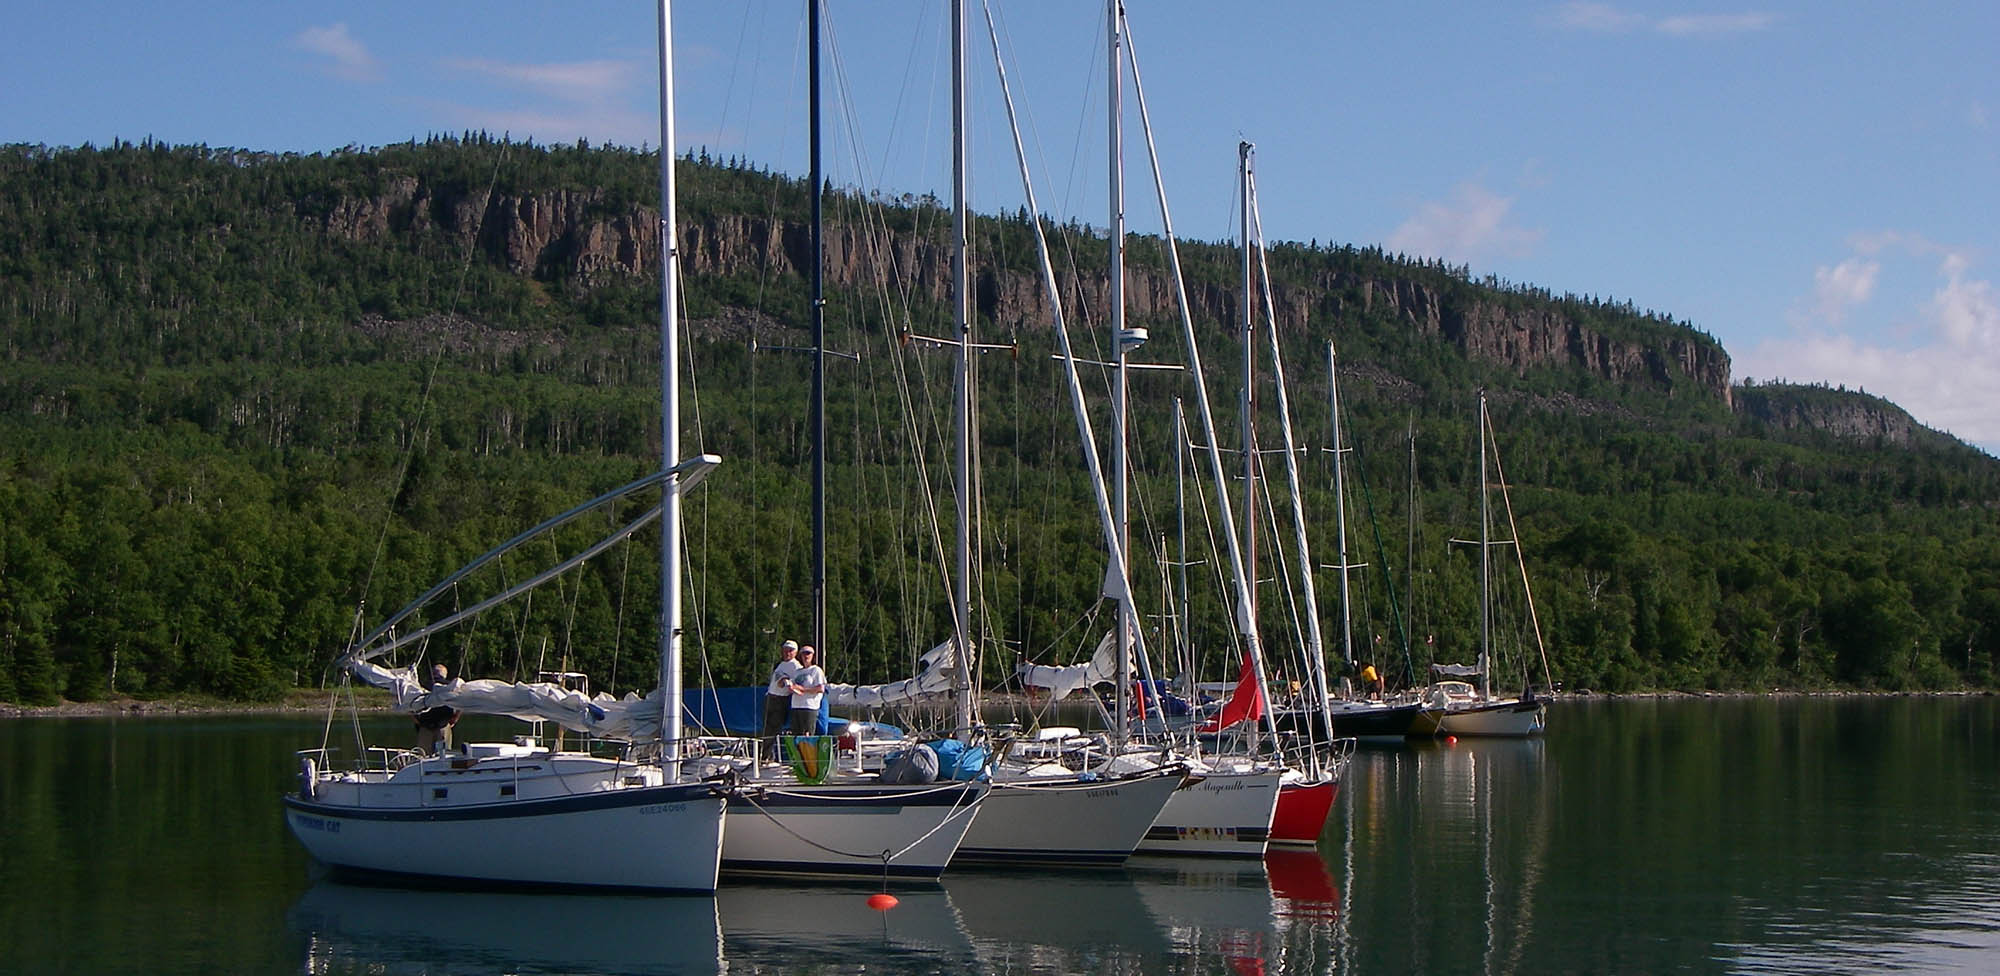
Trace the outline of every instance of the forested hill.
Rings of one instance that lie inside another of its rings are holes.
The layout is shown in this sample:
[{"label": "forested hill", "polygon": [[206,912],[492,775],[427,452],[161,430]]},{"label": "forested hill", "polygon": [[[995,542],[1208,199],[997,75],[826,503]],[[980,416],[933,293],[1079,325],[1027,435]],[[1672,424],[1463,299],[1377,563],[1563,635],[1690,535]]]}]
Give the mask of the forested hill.
[{"label": "forested hill", "polygon": [[[320,681],[362,607],[371,623],[499,540],[657,464],[657,160],[629,149],[524,145],[474,136],[308,157],[157,144],[0,151],[0,700],[204,692],[249,699]],[[1477,655],[1476,581],[1460,539],[1477,530],[1472,403],[1486,389],[1554,679],[1572,689],[1993,686],[2000,677],[2000,464],[1876,398],[1839,389],[1731,385],[1727,352],[1691,324],[1607,298],[1558,294],[1359,246],[1290,242],[1267,254],[1319,563],[1334,545],[1326,424],[1327,341],[1338,341],[1350,466],[1357,647],[1411,681],[1429,662]],[[806,627],[805,362],[806,187],[798,180],[699,155],[679,165],[694,442],[729,458],[690,508],[695,636],[709,679],[748,681],[767,646]],[[943,440],[949,367],[902,333],[945,335],[949,216],[934,200],[838,189],[828,204],[829,345],[859,358],[831,360],[831,666],[845,679],[893,678],[947,630],[934,534],[952,531]],[[1060,376],[1026,213],[979,219],[973,253],[979,337],[1013,348],[980,359],[981,637],[989,679],[1005,676],[1016,653],[1059,662],[1095,640],[1101,548]],[[562,667],[589,671],[600,688],[642,690],[653,663],[654,567],[618,555],[429,650],[475,678]],[[1163,606],[1161,540],[1176,525],[1170,402],[1194,395],[1185,378],[1155,373],[1134,385],[1135,567],[1142,602]],[[1183,242],[1187,292],[1226,443],[1234,443],[1240,260],[1231,244]],[[1075,224],[1052,228],[1071,335],[1103,356],[1104,240]],[[1152,331],[1143,359],[1181,361],[1178,300],[1161,241],[1133,238],[1126,298],[1132,319]],[[1190,596],[1192,639],[1212,663],[1228,641],[1212,568],[1198,571]],[[1275,396],[1259,391],[1263,447],[1277,444]],[[1274,632],[1291,628],[1275,589],[1263,609]]]}]

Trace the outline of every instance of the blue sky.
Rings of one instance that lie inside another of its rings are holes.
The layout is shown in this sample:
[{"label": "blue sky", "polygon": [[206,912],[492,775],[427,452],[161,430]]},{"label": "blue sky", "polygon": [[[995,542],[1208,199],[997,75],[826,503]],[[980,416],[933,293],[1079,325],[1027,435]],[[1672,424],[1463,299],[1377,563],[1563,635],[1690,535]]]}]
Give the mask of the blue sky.
[{"label": "blue sky", "polygon": [[[1372,244],[1470,266],[1474,274],[1632,302],[1691,322],[1728,347],[1736,377],[1836,383],[1888,397],[1924,421],[2000,454],[2000,3],[1767,2],[1249,3],[1131,0],[1128,9],[1177,232],[1211,241],[1232,236],[1236,141],[1256,142],[1261,206],[1267,237]],[[478,128],[546,141],[657,143],[653,7],[645,3],[126,2],[13,5],[0,49],[0,141],[64,145],[140,138],[306,152]],[[897,192],[947,188],[946,13],[938,0],[831,0],[828,173],[839,182]],[[804,34],[799,0],[684,1],[675,6],[681,143],[803,172]],[[993,0],[1043,209],[1101,225],[1105,208],[1103,11],[1097,2]],[[982,14],[973,8],[974,206],[1010,210],[1022,203]],[[1128,218],[1135,231],[1160,227],[1128,82]]]}]

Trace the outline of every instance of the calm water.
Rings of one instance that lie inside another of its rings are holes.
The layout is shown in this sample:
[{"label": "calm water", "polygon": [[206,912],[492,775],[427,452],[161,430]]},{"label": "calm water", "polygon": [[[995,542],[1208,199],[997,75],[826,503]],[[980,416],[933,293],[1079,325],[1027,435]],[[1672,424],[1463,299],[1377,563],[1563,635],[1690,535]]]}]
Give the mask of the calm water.
[{"label": "calm water", "polygon": [[[710,972],[1283,973],[1995,971],[2000,968],[2000,701],[1980,699],[1560,703],[1547,741],[1430,743],[1363,749],[1318,852],[1248,865],[1149,860],[1118,871],[953,874],[942,886],[895,888],[903,904],[885,915],[865,908],[867,888],[732,885],[713,898],[413,892],[319,882],[283,826],[276,797],[293,784],[292,750],[320,741],[318,719],[248,717],[0,721],[0,973],[706,973]],[[408,726],[382,717],[366,723],[385,741],[400,741]]]}]

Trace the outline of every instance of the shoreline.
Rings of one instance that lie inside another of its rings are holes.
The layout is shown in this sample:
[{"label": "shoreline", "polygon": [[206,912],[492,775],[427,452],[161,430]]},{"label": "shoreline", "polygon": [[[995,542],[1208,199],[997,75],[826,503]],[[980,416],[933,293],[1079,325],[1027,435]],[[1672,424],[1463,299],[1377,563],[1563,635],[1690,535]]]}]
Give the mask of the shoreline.
[{"label": "shoreline", "polygon": [[[325,710],[330,692],[302,689],[287,693],[282,700],[274,702],[230,702],[205,699],[170,698],[154,700],[120,698],[89,702],[64,701],[54,705],[38,706],[0,702],[0,719],[111,717],[147,718],[221,714],[244,715],[277,715],[306,714]],[[1992,689],[1970,689],[1931,691],[1808,690],[1775,689],[1770,691],[1670,691],[1619,693],[1577,692],[1544,696],[1551,702],[1597,702],[1631,700],[1846,698],[1960,698],[1996,695]],[[364,695],[357,708],[363,712],[390,711],[387,699],[368,701],[375,695]],[[989,696],[989,703],[1029,703],[1025,696],[1010,694]]]}]

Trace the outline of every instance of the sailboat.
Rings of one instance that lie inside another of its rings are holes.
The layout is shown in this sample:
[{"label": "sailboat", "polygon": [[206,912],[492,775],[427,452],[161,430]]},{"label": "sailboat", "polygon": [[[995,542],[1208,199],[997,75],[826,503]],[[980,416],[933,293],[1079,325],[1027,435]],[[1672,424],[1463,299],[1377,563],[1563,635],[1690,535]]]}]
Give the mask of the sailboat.
[{"label": "sailboat", "polygon": [[[1490,676],[1493,668],[1492,641],[1491,548],[1508,543],[1492,541],[1487,466],[1491,425],[1485,391],[1479,391],[1477,416],[1479,452],[1481,537],[1479,542],[1480,580],[1480,652],[1477,666],[1433,665],[1432,670],[1439,678],[1427,692],[1427,700],[1441,711],[1439,734],[1471,736],[1529,736],[1543,732],[1546,726],[1546,702],[1533,696],[1531,688],[1521,697],[1494,696]],[[1475,686],[1465,678],[1476,678],[1480,684]],[[1527,578],[1522,564],[1523,582]]]},{"label": "sailboat", "polygon": [[[374,762],[336,768],[328,746],[302,752],[299,789],[283,799],[287,825],[315,860],[342,873],[518,885],[714,892],[723,843],[726,788],[687,778],[681,757],[680,501],[683,493],[721,461],[713,455],[679,457],[673,83],[670,1],[661,0],[659,18],[661,115],[662,339],[662,469],[547,522],[475,561],[350,648],[340,662],[356,677],[391,690],[399,707],[412,713],[439,706],[555,722],[582,733],[625,739],[627,748],[615,755],[568,751],[524,736],[507,743],[476,743],[434,756],[378,748]],[[449,682],[425,689],[408,668],[387,668],[371,661],[573,568],[657,516],[661,523],[660,691],[649,699],[591,700],[556,683]],[[392,637],[392,627],[487,561],[584,513],[656,486],[664,493],[660,505],[608,539],[493,600],[407,635]]]},{"label": "sailboat", "polygon": [[[935,879],[942,875],[974,822],[989,789],[986,783],[950,781],[910,786],[883,782],[879,772],[834,761],[821,776],[800,778],[795,768],[765,765],[752,742],[736,740],[748,755],[739,754],[732,767],[757,787],[732,794],[728,808],[729,833],[720,864],[725,874],[793,877],[890,876]],[[826,647],[825,461],[823,239],[820,102],[821,10],[818,0],[809,0],[809,123],[811,207],[811,315],[813,470],[813,545],[813,645]]]},{"label": "sailboat", "polygon": [[[1380,700],[1367,697],[1365,690],[1351,697],[1326,696],[1325,721],[1329,734],[1362,738],[1390,738],[1434,734],[1438,729],[1443,709],[1426,700]],[[1358,663],[1353,653],[1351,596],[1346,531],[1344,464],[1345,447],[1342,440],[1338,353],[1333,342],[1327,344],[1327,358],[1337,517],[1340,543],[1340,579],[1342,614],[1342,656],[1351,671]]]},{"label": "sailboat", "polygon": [[[1136,771],[1073,770],[1059,763],[1003,760],[990,766],[992,790],[985,800],[985,810],[969,829],[959,851],[960,861],[1004,864],[1045,863],[1116,865],[1130,857],[1182,781],[1183,768],[1173,763]],[[955,622],[962,675],[971,676],[971,479],[970,318],[966,250],[964,101],[964,0],[956,0],[954,9],[954,316],[957,335],[956,384],[956,459],[958,498]],[[1138,343],[1123,325],[1122,151],[1120,86],[1122,67],[1120,18],[1117,0],[1109,0],[1111,200],[1112,220],[1110,267],[1112,327],[1118,339],[1120,402],[1114,407],[1113,466],[1116,481],[1113,522],[1122,527],[1125,484],[1123,469],[1123,383],[1125,354]],[[1120,657],[1112,679],[1127,687],[1131,676],[1123,640],[1113,639]],[[1110,533],[1113,573],[1122,579],[1128,570],[1119,541]],[[1128,587],[1112,586],[1127,595],[1117,603],[1121,631],[1133,617]],[[969,686],[960,700],[959,728],[971,726]]]}]

